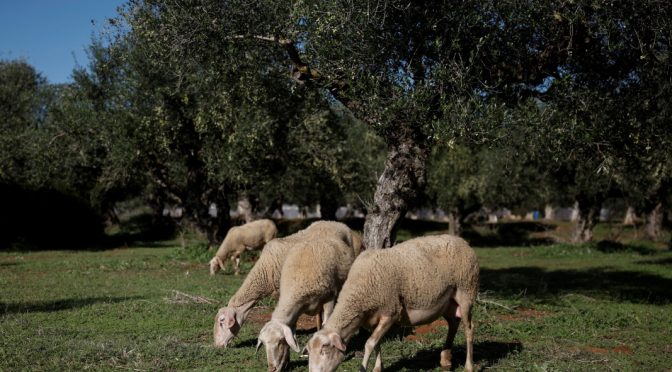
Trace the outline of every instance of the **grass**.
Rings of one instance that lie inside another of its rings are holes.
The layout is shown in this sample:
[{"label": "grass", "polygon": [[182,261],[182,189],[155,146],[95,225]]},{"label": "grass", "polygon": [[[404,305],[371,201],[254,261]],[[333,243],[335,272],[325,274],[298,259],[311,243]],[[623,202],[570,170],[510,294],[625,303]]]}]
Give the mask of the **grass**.
[{"label": "grass", "polygon": [[[205,263],[209,255],[195,244],[185,250],[175,241],[96,251],[0,252],[0,370],[234,370],[265,370],[263,350],[255,355],[256,336],[273,305],[273,300],[265,300],[230,349],[221,350],[211,347],[213,317],[217,310],[233,294],[244,278],[227,273],[210,278]],[[562,244],[508,247],[487,245],[476,249],[482,268],[480,303],[475,309],[476,328],[475,361],[478,368],[508,371],[559,371],[632,370],[669,371],[672,364],[672,252],[659,246],[631,241],[627,244],[589,244],[577,246]],[[413,329],[398,329],[387,337],[383,346],[384,365],[387,371],[438,370],[438,356],[446,331],[445,322],[438,321],[430,325]],[[357,370],[366,334],[362,332],[350,343],[347,358],[340,370]],[[464,337],[460,330],[454,350],[454,363],[460,371],[464,362]],[[299,371],[307,370],[307,362],[293,353],[290,368]],[[213,303],[180,298],[180,293],[212,299]],[[299,341],[302,346],[310,336],[311,331],[299,331]],[[253,262],[249,259],[243,263],[243,272],[248,272]],[[418,235],[406,231],[399,236]]]}]

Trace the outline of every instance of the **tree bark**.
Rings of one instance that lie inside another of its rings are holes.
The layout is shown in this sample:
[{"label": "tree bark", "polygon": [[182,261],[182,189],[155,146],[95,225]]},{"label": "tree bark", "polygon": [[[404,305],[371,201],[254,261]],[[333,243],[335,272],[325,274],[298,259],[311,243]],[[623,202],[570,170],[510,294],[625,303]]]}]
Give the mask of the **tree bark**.
[{"label": "tree bark", "polygon": [[363,235],[363,242],[366,249],[377,249],[391,247],[395,243],[398,224],[407,211],[409,203],[415,200],[420,190],[426,185],[426,167],[425,162],[428,155],[428,150],[418,130],[407,129],[399,130],[397,138],[388,139],[388,151],[383,172],[379,178],[374,196],[374,202],[366,216]]},{"label": "tree bark", "polygon": [[254,220],[252,204],[250,200],[248,195],[242,195],[239,199],[237,205],[237,209],[239,216],[243,218],[246,224]]},{"label": "tree bark", "polygon": [[570,217],[570,221],[574,222],[578,221],[580,213],[579,208],[579,202],[577,201],[575,201],[574,205],[573,205]]},{"label": "tree bark", "polygon": [[623,222],[623,225],[634,225],[636,217],[634,208],[632,206],[628,206],[625,215]]},{"label": "tree bark", "polygon": [[577,243],[583,243],[591,241],[593,238],[593,230],[598,221],[601,203],[587,198],[579,198],[575,204],[577,208],[578,212],[575,228],[572,238],[572,242]]},{"label": "tree bark", "polygon": [[546,204],[544,211],[544,219],[548,221],[556,219],[555,218],[554,209],[552,205],[550,204]]},{"label": "tree bark", "polygon": [[663,208],[662,203],[658,202],[647,214],[647,221],[646,232],[650,240],[657,241],[660,237],[662,229],[663,217]]},{"label": "tree bark", "polygon": [[456,236],[461,236],[462,231],[461,218],[461,214],[458,208],[452,208],[449,212],[447,216],[449,225],[448,234]]}]

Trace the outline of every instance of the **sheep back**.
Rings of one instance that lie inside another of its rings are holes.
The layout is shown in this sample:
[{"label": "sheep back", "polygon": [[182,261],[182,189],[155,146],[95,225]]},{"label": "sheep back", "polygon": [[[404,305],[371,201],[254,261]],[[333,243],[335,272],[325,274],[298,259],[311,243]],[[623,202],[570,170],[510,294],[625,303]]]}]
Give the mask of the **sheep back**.
[{"label": "sheep back", "polygon": [[[280,281],[280,298],[276,310],[282,312],[288,311],[284,307],[292,307],[296,304],[317,304],[335,296],[346,279],[355,257],[351,246],[347,245],[343,240],[329,236],[318,238],[311,236],[312,239],[305,240],[290,251],[283,265]],[[311,312],[318,311],[317,307],[305,310]]]},{"label": "sheep back", "polygon": [[[338,318],[342,317],[345,322],[362,313],[375,310],[383,310],[391,314],[402,314],[402,308],[417,309],[427,308],[444,297],[447,291],[462,290],[475,299],[478,290],[479,274],[478,262],[474,251],[463,239],[449,235],[438,235],[413,239],[388,249],[370,250],[364,251],[354,262],[339,296],[338,302],[347,301],[354,302],[349,305],[342,304],[336,308],[331,320],[338,322]],[[343,312],[354,311],[359,314],[337,314],[339,310]]]}]

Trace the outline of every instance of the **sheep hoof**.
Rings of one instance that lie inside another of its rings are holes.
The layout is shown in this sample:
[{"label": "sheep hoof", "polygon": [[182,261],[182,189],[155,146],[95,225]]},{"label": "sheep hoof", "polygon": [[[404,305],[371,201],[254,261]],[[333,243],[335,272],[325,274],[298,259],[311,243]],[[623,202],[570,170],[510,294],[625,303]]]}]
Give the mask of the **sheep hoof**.
[{"label": "sheep hoof", "polygon": [[442,370],[447,371],[445,370],[450,370],[452,367],[452,354],[450,350],[445,350],[441,352],[441,354],[440,365]]}]

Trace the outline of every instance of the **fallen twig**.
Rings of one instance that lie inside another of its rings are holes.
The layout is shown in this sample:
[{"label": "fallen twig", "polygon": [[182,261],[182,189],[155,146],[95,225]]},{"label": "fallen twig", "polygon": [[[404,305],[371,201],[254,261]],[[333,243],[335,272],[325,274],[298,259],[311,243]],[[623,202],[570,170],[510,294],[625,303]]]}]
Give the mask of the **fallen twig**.
[{"label": "fallen twig", "polygon": [[203,296],[193,295],[176,290],[172,290],[173,296],[172,298],[165,298],[166,301],[172,303],[192,303],[211,304],[215,304],[215,301]]},{"label": "fallen twig", "polygon": [[494,305],[505,309],[511,312],[515,312],[515,310],[509,307],[502,304],[498,303],[494,301],[486,300],[478,298],[477,301],[479,303]]}]

